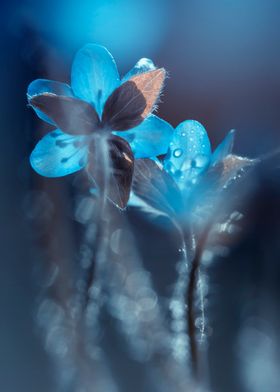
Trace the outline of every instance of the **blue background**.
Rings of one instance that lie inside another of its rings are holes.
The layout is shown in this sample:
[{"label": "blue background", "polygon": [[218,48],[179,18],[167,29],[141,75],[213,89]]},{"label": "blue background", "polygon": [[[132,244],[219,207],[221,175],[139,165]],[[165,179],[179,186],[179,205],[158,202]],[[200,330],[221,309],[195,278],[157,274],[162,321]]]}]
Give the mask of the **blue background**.
[{"label": "blue background", "polygon": [[[0,45],[0,84],[1,88],[0,115],[1,132],[0,159],[1,191],[0,197],[1,235],[0,298],[1,319],[0,334],[0,389],[6,392],[44,392],[53,391],[53,373],[48,359],[34,330],[34,300],[40,291],[35,282],[32,273],[37,261],[37,255],[27,215],[28,205],[26,198],[35,175],[29,168],[28,157],[41,131],[42,124],[36,121],[32,112],[27,107],[25,94],[28,83],[38,77],[68,81],[72,59],[76,51],[88,41],[103,44],[113,53],[122,75],[141,57],[151,57],[158,66],[165,66],[169,76],[158,114],[174,126],[186,119],[195,119],[203,123],[214,147],[232,127],[237,130],[235,152],[254,157],[278,148],[280,141],[280,2],[271,0],[132,0],[78,0],[43,1],[31,0],[1,2],[0,19],[1,26]],[[225,350],[221,352],[211,351],[213,367],[213,383],[217,391],[235,392],[244,390],[236,377],[236,363],[224,361],[234,350],[230,353]],[[230,268],[230,274],[253,276],[250,267],[244,272],[240,261],[235,270]],[[223,268],[217,275],[234,290],[231,278]],[[234,334],[234,326],[224,323],[229,334],[222,341],[216,337],[216,345],[222,344]],[[55,182],[50,185],[52,191],[62,192],[60,182]],[[254,270],[259,280],[263,273]],[[229,299],[233,304],[237,299],[229,295]],[[224,311],[228,308],[222,304]]]}]

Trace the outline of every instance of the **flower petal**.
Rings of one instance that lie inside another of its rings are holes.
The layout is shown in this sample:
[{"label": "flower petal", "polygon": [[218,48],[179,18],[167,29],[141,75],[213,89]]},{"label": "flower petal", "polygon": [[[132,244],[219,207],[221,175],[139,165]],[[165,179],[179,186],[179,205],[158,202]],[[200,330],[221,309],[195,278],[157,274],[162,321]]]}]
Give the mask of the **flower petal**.
[{"label": "flower petal", "polygon": [[113,130],[114,131],[124,131],[136,127],[152,112],[155,106],[162,89],[166,74],[165,69],[161,68],[133,76],[129,81],[124,83],[112,93],[106,102],[102,116],[102,122],[104,126]]},{"label": "flower petal", "polygon": [[170,144],[169,152],[164,164],[165,169],[172,175],[174,176],[180,187],[184,187],[186,182],[186,181],[195,179],[200,173],[208,167],[211,155],[211,147],[207,133],[204,127],[198,122],[194,120],[187,120],[178,125],[175,130],[173,138]]},{"label": "flower petal", "polygon": [[183,202],[179,188],[173,179],[162,167],[159,163],[149,159],[139,159],[135,161],[135,166],[133,180],[133,186],[132,188],[135,195],[151,207],[169,216],[176,216],[183,208]]},{"label": "flower petal", "polygon": [[124,132],[115,132],[113,133],[125,139],[130,145],[134,154],[135,158],[144,158],[155,157],[166,153],[168,149],[174,130],[172,126],[167,122],[160,118],[154,115],[150,115],[139,125],[136,127]]},{"label": "flower petal", "polygon": [[66,96],[73,97],[73,92],[69,85],[60,82],[44,79],[36,79],[29,84],[27,91],[27,95],[28,101],[31,105],[35,111],[39,118],[53,125],[55,125],[52,119],[45,114],[37,108],[32,106],[31,99],[38,95],[48,93]]},{"label": "flower petal", "polygon": [[105,103],[110,94],[119,86],[120,82],[119,76],[115,61],[112,56],[105,47],[94,44],[87,44],[80,50],[78,52],[75,57],[72,68],[71,83],[74,93],[77,97],[86,101],[94,106],[100,117]]},{"label": "flower petal", "polygon": [[64,133],[58,129],[52,132],[51,132],[45,136],[38,142],[30,156],[30,163],[34,170],[39,174],[46,177],[61,177],[75,172],[83,168],[87,163],[87,148],[86,137],[80,136],[72,136]]},{"label": "flower petal", "polygon": [[[238,198],[244,197],[248,190],[244,181],[246,177],[259,161],[256,159],[250,159],[230,154],[216,164],[209,167],[193,189],[190,199],[188,201],[189,208],[192,213],[194,225],[205,229],[207,222],[219,222],[216,217],[220,214],[223,222],[228,222],[227,216],[233,215],[233,205],[236,205]],[[251,184],[250,179],[248,184]]]},{"label": "flower petal", "polygon": [[235,135],[235,130],[231,130],[224,139],[217,147],[213,153],[212,155],[211,162],[213,166],[231,154],[233,147]]},{"label": "flower petal", "polygon": [[132,76],[153,70],[157,69],[156,68],[156,67],[153,62],[153,61],[147,58],[141,58],[129,72],[123,77],[121,82],[123,83],[129,80]]},{"label": "flower petal", "polygon": [[35,95],[30,101],[33,107],[39,110],[53,120],[54,124],[64,132],[74,135],[86,135],[95,131],[99,126],[100,122],[97,114],[94,108],[88,103],[76,98],[55,95],[46,93],[48,94]]}]

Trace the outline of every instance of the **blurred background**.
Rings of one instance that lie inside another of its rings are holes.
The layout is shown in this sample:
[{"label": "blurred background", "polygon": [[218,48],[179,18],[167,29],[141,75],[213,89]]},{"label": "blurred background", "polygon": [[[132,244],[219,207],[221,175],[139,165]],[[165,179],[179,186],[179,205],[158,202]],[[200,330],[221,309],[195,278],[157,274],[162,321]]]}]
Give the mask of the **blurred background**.
[{"label": "blurred background", "polygon": [[[3,392],[48,392],[56,390],[53,366],[38,334],[34,315],[42,290],[43,261],[49,258],[45,238],[55,236],[53,245],[61,259],[73,258],[71,248],[76,239],[72,216],[72,204],[69,185],[73,178],[60,180],[41,180],[30,168],[28,158],[32,148],[46,130],[27,106],[26,87],[34,78],[46,78],[69,82],[71,62],[76,51],[87,42],[94,42],[106,46],[114,56],[122,75],[142,57],[151,57],[156,65],[165,67],[169,75],[158,114],[174,126],[186,119],[197,119],[207,128],[213,148],[232,127],[238,130],[234,150],[237,154],[256,157],[278,148],[280,141],[280,26],[280,3],[275,0],[125,0],[41,0],[3,0],[0,6],[1,33],[0,37],[1,133],[0,171],[1,175],[0,214],[1,219],[0,300],[0,385]],[[217,260],[209,272],[211,286],[209,303],[211,332],[209,339],[209,379],[214,392],[276,392],[280,390],[280,379],[277,375],[279,360],[279,345],[280,269],[279,264],[280,178],[277,171],[264,170],[259,175],[249,214],[251,221],[250,229],[227,259]],[[144,250],[148,232],[161,242],[151,251],[143,251],[159,292],[172,283],[174,272],[172,264],[172,252],[161,247],[163,237],[171,249],[173,244],[166,230],[155,228],[143,218],[132,215],[132,220],[137,219],[136,232]],[[67,236],[73,240],[64,250],[60,246]],[[164,264],[159,275],[155,266],[159,259]]]}]

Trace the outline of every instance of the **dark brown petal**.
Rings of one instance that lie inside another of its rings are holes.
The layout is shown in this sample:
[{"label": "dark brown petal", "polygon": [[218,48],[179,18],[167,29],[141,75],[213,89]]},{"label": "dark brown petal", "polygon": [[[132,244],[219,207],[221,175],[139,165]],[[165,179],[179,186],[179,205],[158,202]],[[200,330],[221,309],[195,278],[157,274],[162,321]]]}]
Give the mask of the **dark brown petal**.
[{"label": "dark brown petal", "polygon": [[157,210],[169,215],[175,215],[181,211],[183,207],[183,203],[180,191],[172,178],[155,162],[149,159],[139,159],[135,161],[135,165],[133,181],[133,192],[147,204]]},{"label": "dark brown petal", "polygon": [[128,143],[123,139],[117,136],[112,136],[104,142],[107,144],[102,146],[100,143],[105,143],[95,138],[92,142],[90,150],[88,170],[94,179],[99,189],[101,196],[105,196],[121,209],[126,207],[129,197],[131,188],[134,165],[134,157],[131,149]]},{"label": "dark brown petal", "polygon": [[151,71],[136,75],[116,89],[107,100],[103,111],[102,122],[103,124],[113,130],[122,131],[130,129],[140,124],[153,110],[162,89],[166,73],[164,69],[158,69]]},{"label": "dark brown petal", "polygon": [[81,100],[75,98],[57,95],[48,93],[44,93],[33,97],[30,101],[30,104],[44,113],[54,121],[59,129],[68,134],[81,135],[88,135],[98,128],[100,123],[98,116],[94,108],[89,104]]}]

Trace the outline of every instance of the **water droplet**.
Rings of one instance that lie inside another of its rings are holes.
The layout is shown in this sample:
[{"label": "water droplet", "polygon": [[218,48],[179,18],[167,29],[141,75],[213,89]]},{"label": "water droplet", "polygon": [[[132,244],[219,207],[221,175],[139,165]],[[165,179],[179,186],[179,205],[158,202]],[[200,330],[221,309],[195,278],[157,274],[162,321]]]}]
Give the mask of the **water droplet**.
[{"label": "water droplet", "polygon": [[173,153],[174,157],[177,157],[178,158],[182,156],[183,152],[181,148],[176,148],[178,149],[175,149]]},{"label": "water droplet", "polygon": [[187,254],[186,253],[186,249],[184,248],[180,248],[178,249],[179,253]]},{"label": "water droplet", "polygon": [[186,136],[186,132],[183,131],[181,134],[181,136],[185,137]]}]

